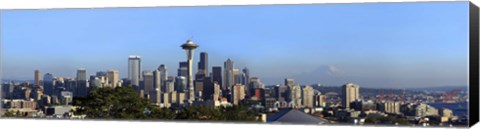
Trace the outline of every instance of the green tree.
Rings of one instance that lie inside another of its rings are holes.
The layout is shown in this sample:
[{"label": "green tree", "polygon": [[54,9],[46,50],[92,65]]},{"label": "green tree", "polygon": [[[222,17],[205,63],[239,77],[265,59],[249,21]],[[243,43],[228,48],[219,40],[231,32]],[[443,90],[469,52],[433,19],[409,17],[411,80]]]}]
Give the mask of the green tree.
[{"label": "green tree", "polygon": [[86,98],[82,98],[75,100],[74,105],[81,107],[74,113],[79,114],[85,114],[87,118],[115,119],[172,119],[173,117],[171,113],[165,109],[161,109],[155,106],[150,104],[148,100],[140,97],[136,91],[131,87],[122,87],[112,88],[108,87],[102,88],[95,87],[91,90]]},{"label": "green tree", "polygon": [[161,119],[198,120],[245,121],[256,121],[256,112],[254,111],[248,110],[242,106],[226,107],[218,107],[218,108],[203,106],[205,105],[183,107],[161,108],[151,104],[147,99],[141,98],[135,90],[131,87],[125,87],[109,88],[111,87],[100,88],[94,87],[85,98],[74,98],[73,105],[80,107],[75,110],[75,114],[84,114],[87,118],[110,119]]},{"label": "green tree", "polygon": [[255,121],[256,119],[256,113],[254,111],[248,110],[244,107],[240,105],[241,106],[228,107],[221,110],[223,111],[222,113],[226,115],[226,120],[233,121]]},{"label": "green tree", "polygon": [[229,107],[222,107],[214,108],[201,105],[197,106],[190,106],[180,109],[179,108],[179,113],[177,114],[176,119],[187,120],[206,120],[225,121],[256,121],[256,112],[247,109],[241,106]]},{"label": "green tree", "polygon": [[3,117],[16,117],[15,113],[11,112],[13,111],[8,111],[8,109],[3,115]]}]

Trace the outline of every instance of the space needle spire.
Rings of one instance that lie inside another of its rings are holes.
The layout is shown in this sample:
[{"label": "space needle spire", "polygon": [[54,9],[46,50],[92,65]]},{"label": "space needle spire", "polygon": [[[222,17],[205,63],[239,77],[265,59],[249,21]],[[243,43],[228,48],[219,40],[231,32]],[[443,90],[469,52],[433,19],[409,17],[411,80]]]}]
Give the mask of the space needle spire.
[{"label": "space needle spire", "polygon": [[181,48],[185,50],[187,55],[188,72],[187,81],[187,86],[189,91],[188,96],[188,100],[190,103],[194,101],[195,97],[193,81],[192,72],[192,62],[194,54],[194,50],[198,47],[199,47],[198,45],[194,43],[189,39],[189,40],[185,41],[187,42],[183,44],[182,43]]}]

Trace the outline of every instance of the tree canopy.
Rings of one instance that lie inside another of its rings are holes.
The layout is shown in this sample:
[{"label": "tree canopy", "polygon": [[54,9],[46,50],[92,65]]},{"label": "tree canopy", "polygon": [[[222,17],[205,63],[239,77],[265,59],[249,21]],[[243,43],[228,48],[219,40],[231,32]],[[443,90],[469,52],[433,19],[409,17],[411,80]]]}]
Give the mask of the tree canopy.
[{"label": "tree canopy", "polygon": [[89,93],[86,98],[79,98],[74,101],[74,105],[81,107],[76,110],[76,114],[85,114],[87,118],[115,119],[151,119],[155,118],[170,119],[174,118],[172,112],[165,108],[159,108],[153,105],[146,99],[139,97],[138,93],[131,87],[125,87],[109,88],[111,87],[99,88],[95,87]]},{"label": "tree canopy", "polygon": [[228,107],[219,107],[215,108],[202,105],[181,107],[163,108],[153,105],[146,99],[140,97],[134,88],[130,87],[125,87],[109,88],[111,87],[99,88],[95,87],[85,98],[74,98],[74,105],[80,107],[75,112],[75,114],[84,114],[87,118],[102,119],[153,119],[170,120],[174,119],[181,120],[193,120],[238,121],[256,121],[256,112],[247,109],[242,106]]}]

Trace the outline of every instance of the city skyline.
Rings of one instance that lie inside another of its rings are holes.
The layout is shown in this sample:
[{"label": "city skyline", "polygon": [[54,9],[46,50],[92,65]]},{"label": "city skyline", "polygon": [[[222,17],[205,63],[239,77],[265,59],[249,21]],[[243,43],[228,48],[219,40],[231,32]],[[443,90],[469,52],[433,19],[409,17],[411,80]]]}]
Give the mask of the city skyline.
[{"label": "city skyline", "polygon": [[[51,73],[55,76],[75,77],[75,70],[86,67],[88,76],[98,71],[106,71],[110,69],[117,69],[121,78],[127,78],[127,58],[130,54],[142,56],[142,70],[154,71],[161,63],[168,67],[168,75],[174,75],[180,61],[185,61],[184,52],[178,50],[178,45],[190,38],[202,46],[194,53],[193,68],[193,75],[197,70],[200,52],[209,52],[209,72],[213,66],[223,66],[224,61],[231,59],[238,70],[247,67],[251,70],[251,77],[259,77],[266,85],[281,84],[284,78],[294,78],[299,84],[310,84],[317,83],[329,85],[341,85],[347,82],[354,82],[364,87],[392,86],[390,87],[443,86],[448,85],[467,86],[467,52],[458,52],[469,50],[466,34],[468,29],[467,20],[466,9],[461,8],[469,4],[459,3],[450,4],[438,3],[425,5],[421,3],[404,3],[398,4],[324,5],[281,6],[282,10],[277,10],[278,6],[205,7],[186,7],[179,10],[172,8],[156,8],[134,9],[126,8],[82,10],[26,10],[1,12],[2,26],[2,76],[6,79],[24,79],[33,80],[33,70],[38,69],[44,73]],[[219,10],[225,11],[213,17],[198,17],[199,14],[214,13]],[[411,11],[417,11],[426,5],[433,9],[407,15]],[[300,14],[288,12],[285,7],[305,11]],[[348,13],[364,9],[357,14],[371,14],[372,16],[353,15]],[[351,22],[341,17],[355,18],[358,22]],[[407,27],[402,23],[415,18],[418,22],[408,22]],[[406,5],[412,10],[395,10]],[[339,8],[344,10],[335,13],[327,12],[331,9],[338,10]],[[226,23],[213,21],[218,18],[224,18]],[[288,19],[289,15],[301,19],[301,21]],[[438,10],[446,7],[453,9],[448,11]],[[296,33],[280,32],[287,29]],[[49,29],[48,34],[38,34]],[[56,20],[68,20],[61,24]],[[233,18],[228,14],[241,15]],[[283,26],[290,23],[296,23],[292,26]],[[393,34],[382,34],[391,30]],[[394,14],[381,12],[382,9]],[[248,12],[243,8],[252,8]],[[388,17],[395,14],[399,17]],[[332,21],[343,21],[337,24]],[[81,26],[73,26],[74,22]],[[181,21],[175,24],[171,21]],[[385,24],[378,24],[381,20]],[[464,41],[465,45],[459,45]],[[113,21],[108,18],[117,19]]]}]

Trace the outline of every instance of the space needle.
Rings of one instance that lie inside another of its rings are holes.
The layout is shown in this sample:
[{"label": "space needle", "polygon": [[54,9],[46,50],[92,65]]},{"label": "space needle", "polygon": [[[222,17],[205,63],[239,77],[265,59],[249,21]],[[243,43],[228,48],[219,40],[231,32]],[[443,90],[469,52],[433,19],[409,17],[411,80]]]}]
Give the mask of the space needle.
[{"label": "space needle", "polygon": [[190,103],[194,101],[195,97],[193,82],[192,73],[192,63],[194,52],[194,50],[198,47],[199,47],[198,45],[193,43],[191,40],[187,40],[187,42],[186,43],[181,45],[182,49],[184,49],[185,50],[187,55],[188,71],[187,82],[188,80],[187,87],[189,88],[189,92],[188,99]]}]

